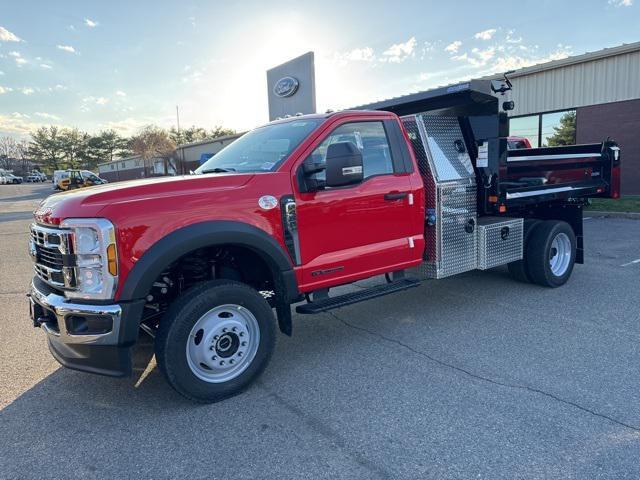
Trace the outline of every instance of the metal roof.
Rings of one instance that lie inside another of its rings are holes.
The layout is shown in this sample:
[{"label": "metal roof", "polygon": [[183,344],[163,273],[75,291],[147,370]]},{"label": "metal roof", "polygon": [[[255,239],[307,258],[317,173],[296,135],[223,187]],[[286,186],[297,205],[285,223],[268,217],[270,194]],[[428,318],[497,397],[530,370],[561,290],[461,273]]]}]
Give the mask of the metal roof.
[{"label": "metal roof", "polygon": [[[580,55],[570,56],[563,59],[555,60],[522,68],[515,71],[508,76],[511,78],[515,78],[536,73],[578,64],[629,53],[640,51],[640,41],[638,42],[630,43],[586,53]],[[500,73],[486,78],[496,78],[502,75]]]}]

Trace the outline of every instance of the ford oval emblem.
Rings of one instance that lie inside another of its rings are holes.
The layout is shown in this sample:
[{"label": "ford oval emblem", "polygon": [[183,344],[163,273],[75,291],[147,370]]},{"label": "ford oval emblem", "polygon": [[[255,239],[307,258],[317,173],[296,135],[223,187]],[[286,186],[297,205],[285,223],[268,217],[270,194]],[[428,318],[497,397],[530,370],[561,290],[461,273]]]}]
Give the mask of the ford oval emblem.
[{"label": "ford oval emblem", "polygon": [[281,98],[290,97],[296,93],[299,87],[299,81],[295,78],[291,76],[285,76],[276,82],[273,91],[275,95]]},{"label": "ford oval emblem", "polygon": [[274,196],[270,195],[265,195],[261,197],[260,198],[258,202],[259,206],[264,210],[269,210],[274,208],[278,205],[278,201],[277,200]]}]

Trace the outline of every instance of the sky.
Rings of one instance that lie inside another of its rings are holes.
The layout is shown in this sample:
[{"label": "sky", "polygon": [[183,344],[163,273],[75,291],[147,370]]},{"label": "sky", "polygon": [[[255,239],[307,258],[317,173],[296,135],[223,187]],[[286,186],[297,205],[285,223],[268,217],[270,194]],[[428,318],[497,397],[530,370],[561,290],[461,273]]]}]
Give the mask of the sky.
[{"label": "sky", "polygon": [[32,1],[0,0],[0,135],[28,138],[30,131],[43,125],[73,126],[92,133],[111,128],[126,136],[149,124],[167,127],[176,125],[176,106],[179,106],[181,128],[193,125],[210,128],[217,125],[242,131],[268,122],[266,70],[308,51],[315,51],[317,110],[345,108],[477,77],[640,40],[640,0],[437,1],[365,1],[325,0],[321,2],[213,1]]}]

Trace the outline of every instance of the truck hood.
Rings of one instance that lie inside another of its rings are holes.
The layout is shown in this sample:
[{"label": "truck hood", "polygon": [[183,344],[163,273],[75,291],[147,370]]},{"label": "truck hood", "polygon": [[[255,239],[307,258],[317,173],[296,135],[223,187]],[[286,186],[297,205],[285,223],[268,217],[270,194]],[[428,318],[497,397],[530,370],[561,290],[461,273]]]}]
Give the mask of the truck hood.
[{"label": "truck hood", "polygon": [[181,202],[180,197],[205,194],[210,195],[218,191],[224,191],[241,187],[250,181],[254,174],[223,174],[194,175],[174,177],[163,177],[126,181],[95,186],[54,194],[44,199],[34,213],[35,220],[41,223],[56,225],[66,218],[99,217],[100,211],[106,207],[151,199],[171,198],[172,201]]}]

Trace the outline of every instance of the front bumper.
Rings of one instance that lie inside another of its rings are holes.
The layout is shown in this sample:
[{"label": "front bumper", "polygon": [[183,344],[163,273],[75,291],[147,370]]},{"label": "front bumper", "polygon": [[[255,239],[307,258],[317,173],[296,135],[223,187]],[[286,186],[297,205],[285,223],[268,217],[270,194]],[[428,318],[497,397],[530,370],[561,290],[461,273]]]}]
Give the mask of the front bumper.
[{"label": "front bumper", "polygon": [[50,351],[57,361],[66,367],[78,370],[112,376],[125,376],[131,374],[131,348],[137,339],[139,323],[144,301],[121,304],[102,305],[73,303],[50,289],[35,277],[29,293],[30,313],[34,326],[42,328],[47,335]]}]

